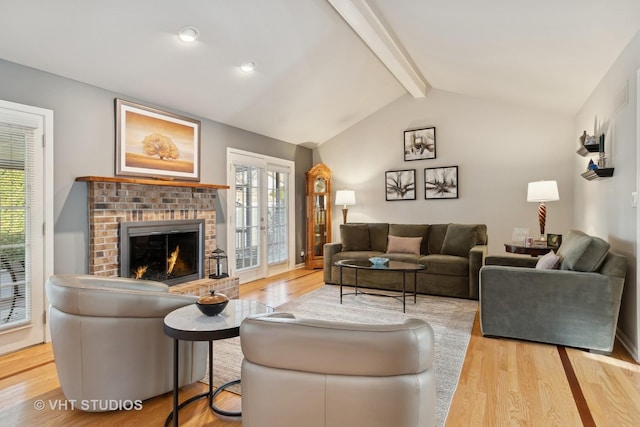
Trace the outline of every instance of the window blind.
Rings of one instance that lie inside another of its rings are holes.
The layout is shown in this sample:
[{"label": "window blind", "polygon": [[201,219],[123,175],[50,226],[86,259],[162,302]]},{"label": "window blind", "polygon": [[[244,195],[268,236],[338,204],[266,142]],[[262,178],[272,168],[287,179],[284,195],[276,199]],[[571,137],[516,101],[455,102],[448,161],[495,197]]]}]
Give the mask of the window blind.
[{"label": "window blind", "polygon": [[34,152],[36,132],[38,125],[19,113],[14,114],[3,111],[0,115],[0,331],[31,322],[31,317],[29,268],[30,238],[29,210],[33,204],[33,197],[31,189],[34,177]]}]

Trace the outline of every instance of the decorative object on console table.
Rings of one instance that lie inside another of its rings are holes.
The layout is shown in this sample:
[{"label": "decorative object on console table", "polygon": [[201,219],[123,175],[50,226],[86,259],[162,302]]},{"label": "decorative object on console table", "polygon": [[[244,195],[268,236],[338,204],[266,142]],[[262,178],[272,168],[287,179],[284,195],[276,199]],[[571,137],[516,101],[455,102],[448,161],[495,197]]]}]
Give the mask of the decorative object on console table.
[{"label": "decorative object on console table", "polygon": [[[209,278],[215,279],[219,279],[229,277],[226,265],[228,261],[228,256],[226,256],[224,250],[216,247],[216,248],[209,257],[208,260]],[[215,273],[212,273],[211,262],[212,259],[215,260]]]},{"label": "decorative object on console table", "polygon": [[305,265],[307,269],[319,268],[323,268],[323,252],[325,243],[331,242],[331,211],[332,207],[331,198],[331,170],[325,165],[321,163],[311,168],[306,174],[307,186],[306,185],[307,208],[307,249],[305,259]]},{"label": "decorative object on console table", "polygon": [[549,233],[548,235],[547,233],[547,240],[546,245],[549,247],[553,247],[558,248],[562,243],[562,235],[560,234],[553,234]]},{"label": "decorative object on console table", "polygon": [[347,222],[347,216],[348,210],[347,206],[355,205],[356,201],[355,197],[355,193],[353,190],[349,190],[343,189],[345,190],[338,190],[336,193],[336,199],[335,201],[336,205],[343,205],[342,211],[343,215],[343,223],[346,224]]},{"label": "decorative object on console table", "polygon": [[540,231],[540,241],[544,241],[546,245],[546,239],[544,238],[546,219],[546,207],[545,202],[554,201],[559,200],[559,196],[557,184],[556,180],[550,181],[542,181],[532,182],[528,183],[527,202],[535,202],[539,203],[538,216]]},{"label": "decorative object on console table", "polygon": [[424,172],[425,192],[425,199],[458,199],[458,166],[451,166],[449,167],[425,168]]},{"label": "decorative object on console table", "polygon": [[116,175],[147,177],[168,180],[174,179],[200,182],[200,121],[192,119],[120,99],[115,99],[116,119]]},{"label": "decorative object on console table", "polygon": [[436,149],[435,126],[421,129],[410,130],[404,131],[404,160],[407,161],[427,159],[436,159]]},{"label": "decorative object on console table", "polygon": [[416,170],[411,168],[411,170],[385,171],[386,201],[411,200],[416,200],[416,195],[415,176]]},{"label": "decorative object on console table", "polygon": [[514,227],[512,234],[512,242],[521,243],[519,244],[524,244],[525,242],[526,237],[529,236],[530,231],[529,228],[523,227]]}]

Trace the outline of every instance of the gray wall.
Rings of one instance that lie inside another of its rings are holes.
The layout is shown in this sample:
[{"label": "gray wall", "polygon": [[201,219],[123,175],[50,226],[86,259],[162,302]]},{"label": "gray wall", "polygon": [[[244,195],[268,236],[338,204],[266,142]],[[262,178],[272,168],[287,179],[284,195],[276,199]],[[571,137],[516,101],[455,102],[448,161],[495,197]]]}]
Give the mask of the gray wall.
[{"label": "gray wall", "polygon": [[610,166],[615,168],[614,177],[597,181],[586,181],[578,175],[585,170],[588,158],[574,156],[572,165],[574,178],[575,198],[574,221],[575,227],[600,237],[610,242],[613,249],[627,257],[628,267],[618,327],[618,336],[636,360],[640,360],[638,349],[640,338],[640,314],[638,309],[640,298],[637,285],[638,209],[631,206],[631,193],[638,190],[638,103],[640,99],[638,92],[638,72],[640,68],[640,31],[633,38],[587,100],[575,118],[574,135],[580,135],[585,130],[591,135],[605,132],[605,147]]},{"label": "gray wall", "polygon": [[[296,263],[302,262],[298,254],[305,248],[304,174],[312,165],[312,150],[294,145],[171,109],[171,106],[154,105],[116,93],[27,67],[0,60],[0,99],[54,110],[54,224],[55,273],[87,273],[88,232],[87,219],[87,191],[85,183],[74,181],[77,176],[114,176],[115,166],[115,135],[114,98],[122,98],[201,120],[201,183],[226,184],[226,146],[293,161],[296,165],[296,253]],[[217,211],[217,233],[219,246],[226,250],[226,190],[220,190]]]},{"label": "gray wall", "polygon": [[[407,94],[314,150],[314,162],[323,161],[333,172],[333,189],[349,188],[356,191],[356,205],[349,208],[349,222],[374,221],[405,223],[485,223],[488,228],[490,253],[504,253],[503,243],[510,241],[514,227],[527,227],[533,237],[538,237],[537,204],[525,201],[528,181],[557,179],[561,200],[547,203],[547,232],[561,234],[569,230],[572,221],[574,175],[571,166],[576,152],[571,117],[552,114],[507,104],[468,97],[432,88],[424,99],[414,99]],[[446,200],[424,200],[424,168],[458,165],[459,181],[459,198]],[[403,145],[403,130],[436,126],[436,159],[404,162]],[[385,170],[416,169],[417,181],[417,199],[412,201],[385,201]],[[334,209],[334,240],[339,240],[339,225],[342,221],[340,209]]]}]

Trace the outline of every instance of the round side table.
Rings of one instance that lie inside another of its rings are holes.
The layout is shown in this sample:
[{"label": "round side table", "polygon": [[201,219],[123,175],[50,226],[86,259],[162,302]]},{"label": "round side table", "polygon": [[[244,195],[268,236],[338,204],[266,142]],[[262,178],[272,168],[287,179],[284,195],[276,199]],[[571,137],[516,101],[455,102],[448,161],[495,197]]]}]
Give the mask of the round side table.
[{"label": "round side table", "polygon": [[[180,409],[194,401],[208,396],[210,409],[221,415],[236,417],[240,416],[241,412],[231,412],[222,410],[216,407],[213,402],[214,398],[227,387],[239,383],[239,379],[223,385],[213,390],[213,341],[239,336],[240,325],[246,317],[273,312],[272,308],[264,304],[248,300],[235,300],[231,299],[223,312],[215,316],[206,316],[193,304],[174,310],[164,318],[164,333],[174,339],[174,377],[173,410],[166,419],[165,426],[168,426],[173,418],[173,426],[178,426],[178,413]],[[179,340],[196,341],[209,341],[209,391],[197,395],[179,404],[178,400]]]}]

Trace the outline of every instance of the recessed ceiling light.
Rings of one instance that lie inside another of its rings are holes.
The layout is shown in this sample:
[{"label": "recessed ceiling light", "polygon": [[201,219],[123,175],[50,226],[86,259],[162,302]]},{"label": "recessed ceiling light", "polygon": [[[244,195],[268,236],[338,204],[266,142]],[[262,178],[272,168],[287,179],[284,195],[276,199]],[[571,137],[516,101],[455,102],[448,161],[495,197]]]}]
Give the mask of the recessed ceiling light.
[{"label": "recessed ceiling light", "polygon": [[255,70],[256,64],[254,61],[249,61],[240,65],[240,70],[244,72],[250,72]]},{"label": "recessed ceiling light", "polygon": [[180,29],[178,33],[178,36],[180,40],[186,43],[191,43],[195,41],[198,37],[198,33],[197,29],[193,27],[188,26]]}]

